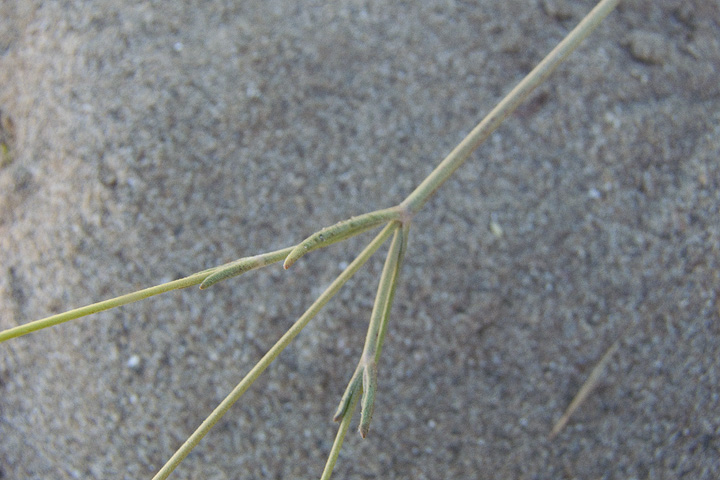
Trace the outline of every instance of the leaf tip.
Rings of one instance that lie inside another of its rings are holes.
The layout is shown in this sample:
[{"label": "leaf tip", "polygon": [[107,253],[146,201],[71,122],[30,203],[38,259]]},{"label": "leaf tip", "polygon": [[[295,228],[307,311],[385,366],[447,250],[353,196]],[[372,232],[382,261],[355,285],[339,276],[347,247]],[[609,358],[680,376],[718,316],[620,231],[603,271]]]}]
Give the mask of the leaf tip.
[{"label": "leaf tip", "polygon": [[282,267],[286,270],[290,268],[299,258],[303,256],[306,251],[309,250],[307,246],[301,244],[295,247],[288,255],[285,259]]},{"label": "leaf tip", "polygon": [[217,283],[222,279],[216,274],[214,273],[209,275],[200,283],[199,288],[200,290],[204,290]]}]

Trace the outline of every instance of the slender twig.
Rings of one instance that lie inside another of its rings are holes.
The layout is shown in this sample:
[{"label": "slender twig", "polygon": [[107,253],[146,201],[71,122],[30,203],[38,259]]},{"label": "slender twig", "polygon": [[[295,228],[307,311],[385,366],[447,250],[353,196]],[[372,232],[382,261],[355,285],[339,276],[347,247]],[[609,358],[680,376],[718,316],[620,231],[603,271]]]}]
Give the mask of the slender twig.
[{"label": "slender twig", "polygon": [[306,325],[339,290],[389,237],[396,229],[396,225],[390,224],[384,228],[327,288],[304,313],[255,365],[222,402],[213,411],[173,455],[155,476],[153,480],[165,479],[191,451],[226,412],[244,393],[261,374],[289,344]]},{"label": "slender twig", "polygon": [[451,152],[431,173],[401,204],[411,212],[416,214],[435,192],[468,158],[471,152],[487,139],[490,135],[524,100],[527,96],[551,74],[557,67],[599,24],[617,5],[620,0],[602,0],[588,14],[515,88],[501,100],[498,104]]},{"label": "slender twig", "polygon": [[565,426],[573,414],[588,397],[594,388],[604,372],[606,366],[613,355],[617,350],[619,346],[619,341],[615,341],[608,349],[602,358],[594,368],[562,416],[555,424],[551,432],[548,436],[549,441],[554,439],[557,435]]},{"label": "slender twig", "polygon": [[183,278],[99,302],[58,314],[11,328],[0,332],[0,342],[24,335],[45,328],[57,325],[75,319],[142,300],[152,296],[199,284],[215,269],[209,269]]},{"label": "slender twig", "polygon": [[377,387],[378,344],[382,344],[381,332],[383,331],[382,325],[386,324],[397,279],[397,268],[399,264],[403,241],[403,227],[398,224],[381,275],[364,347],[360,362],[363,368],[362,377],[363,395],[361,401],[361,418],[358,430],[363,438],[367,436],[372,418]]},{"label": "slender twig", "polygon": [[392,306],[397,285],[399,282],[399,274],[407,248],[410,223],[407,222],[402,225],[400,248],[391,281],[391,289],[389,293],[389,297],[386,303],[385,310],[383,313],[383,318],[378,335],[375,350],[375,362],[378,363],[387,331],[390,311]]},{"label": "slender twig", "polygon": [[381,275],[371,316],[371,318],[362,355],[363,362],[371,362],[376,360],[377,342],[381,326],[390,306],[390,300],[394,285],[393,280],[396,280],[396,268],[399,263],[399,256],[401,251],[403,231],[398,224],[395,229],[394,236]]},{"label": "slender twig", "polygon": [[362,391],[361,412],[361,418],[359,429],[361,435],[364,439],[368,433],[374,407],[374,401],[377,385],[377,373],[378,345],[382,345],[383,325],[387,323],[387,318],[396,284],[398,270],[404,245],[403,236],[406,232],[402,225],[394,223],[395,231],[394,237],[388,252],[379,284],[363,351],[357,367],[344,393],[334,417],[335,422],[344,418],[353,399]]},{"label": "slender twig", "polygon": [[[0,342],[44,328],[173,290],[199,284],[203,289],[231,277],[283,260],[286,269],[306,253],[349,238],[384,224],[388,224],[363,251],[334,281],[261,359],[183,444],[153,479],[165,479],[280,353],[342,286],[390,236],[394,234],[380,280],[363,353],[335,415],[341,423],[321,479],[329,479],[357,402],[362,399],[360,432],[363,437],[367,434],[372,413],[377,382],[377,365],[387,329],[389,315],[399,277],[399,272],[407,247],[408,229],[412,218],[451,175],[466,161],[469,156],[535,88],[545,80],[552,72],[617,5],[620,0],[601,0],[593,10],[493,109],[408,197],[395,207],[371,212],[336,223],[313,234],[297,245],[255,256],[247,257],[176,280],[32,322],[0,332]],[[551,434],[555,435],[562,427],[577,406],[585,399],[617,345],[616,343],[605,355]]]},{"label": "slender twig", "polygon": [[362,391],[357,391],[351,398],[346,412],[341,421],[332,447],[325,466],[320,480],[329,480],[335,465],[336,464],[343,441],[346,435],[354,412],[358,401],[361,395]]},{"label": "slender twig", "polygon": [[0,344],[4,341],[72,320],[122,306],[164,293],[200,284],[201,290],[228,278],[239,275],[248,271],[266,266],[284,259],[295,247],[288,247],[283,249],[255,256],[242,258],[232,262],[198,272],[186,277],[133,292],[54,315],[5,330],[0,332]]}]

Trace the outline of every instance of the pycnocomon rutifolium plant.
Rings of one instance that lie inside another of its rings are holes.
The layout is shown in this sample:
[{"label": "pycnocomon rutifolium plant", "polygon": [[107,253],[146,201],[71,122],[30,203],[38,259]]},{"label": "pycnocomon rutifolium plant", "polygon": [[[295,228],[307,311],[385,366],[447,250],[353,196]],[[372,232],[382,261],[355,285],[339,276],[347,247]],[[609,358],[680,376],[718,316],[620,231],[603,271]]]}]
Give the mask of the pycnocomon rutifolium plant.
[{"label": "pycnocomon rutifolium plant", "polygon": [[403,260],[409,255],[416,255],[408,246],[413,218],[439,188],[466,160],[469,156],[553,71],[618,4],[618,0],[603,0],[471,131],[412,193],[395,206],[355,216],[318,231],[296,245],[243,258],[172,281],[11,328],[0,333],[0,341],[5,341],[65,322],[174,290],[195,285],[204,290],[220,282],[244,273],[280,262],[288,270],[306,254],[374,229],[380,230],[356,258],[349,264],[275,344],[251,369],[237,385],[175,452],[154,478],[165,479],[176,468],[308,323],[382,245],[389,244],[379,281],[363,350],[354,371],[348,371],[349,381],[333,417],[339,426],[322,475],[323,479],[330,478],[346,434],[359,403],[359,434],[365,438],[370,430],[375,401],[382,348],[389,326],[394,295],[401,276]]}]

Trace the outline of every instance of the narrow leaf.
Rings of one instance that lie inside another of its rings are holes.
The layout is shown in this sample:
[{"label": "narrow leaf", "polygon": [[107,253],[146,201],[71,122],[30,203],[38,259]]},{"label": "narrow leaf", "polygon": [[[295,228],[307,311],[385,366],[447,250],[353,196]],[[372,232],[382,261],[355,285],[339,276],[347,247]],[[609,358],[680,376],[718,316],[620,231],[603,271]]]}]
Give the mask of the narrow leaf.
[{"label": "narrow leaf", "polygon": [[363,394],[361,402],[361,419],[359,427],[359,431],[362,438],[366,438],[369,431],[371,421],[373,416],[375,395],[377,388],[377,364],[372,358],[363,369]]},{"label": "narrow leaf", "polygon": [[253,256],[245,257],[216,268],[200,285],[199,289],[205,289],[219,282],[235,276],[240,275],[248,271],[266,266],[279,261],[286,257],[292,251],[294,247],[286,247],[288,248]]},{"label": "narrow leaf", "polygon": [[346,219],[312,234],[294,248],[288,255],[284,263],[284,268],[287,269],[306,253],[332,244],[362,233],[383,224],[400,218],[400,212],[397,208],[393,207],[387,209],[379,210]]}]

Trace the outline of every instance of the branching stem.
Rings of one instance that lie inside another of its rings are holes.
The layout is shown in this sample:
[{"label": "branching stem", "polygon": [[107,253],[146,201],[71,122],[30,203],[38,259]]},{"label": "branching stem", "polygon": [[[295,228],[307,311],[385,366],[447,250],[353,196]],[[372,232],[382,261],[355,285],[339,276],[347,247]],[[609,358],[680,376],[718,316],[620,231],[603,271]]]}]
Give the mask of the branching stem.
[{"label": "branching stem", "polygon": [[227,411],[244,393],[260,375],[290,343],[308,323],[321,309],[358,270],[389,237],[396,228],[392,225],[387,225],[314,302],[305,312],[257,363],[229,394],[202,423],[174,454],[152,480],[159,480],[166,479],[170,474]]},{"label": "branching stem", "polygon": [[394,207],[367,213],[339,222],[316,232],[297,245],[251,257],[247,257],[176,280],[25,324],[0,332],[0,342],[67,321],[134,302],[158,294],[199,284],[203,289],[228,278],[283,260],[286,269],[308,252],[342,241],[381,225],[386,226],[257,363],[174,454],[155,476],[154,480],[165,479],[178,465],[237,400],[342,286],[390,236],[394,234],[381,275],[362,356],[348,385],[335,415],[335,420],[342,421],[321,479],[329,479],[357,402],[361,399],[361,417],[359,429],[363,438],[367,435],[372,414],[377,383],[377,366],[387,329],[389,315],[407,245],[410,222],[414,216],[450,176],[466,161],[469,156],[557,67],[618,4],[620,0],[601,0],[593,10],[472,130],[407,198]]}]

